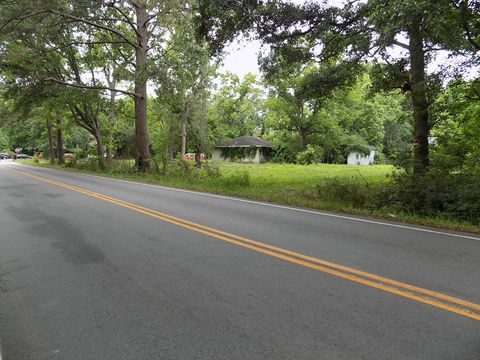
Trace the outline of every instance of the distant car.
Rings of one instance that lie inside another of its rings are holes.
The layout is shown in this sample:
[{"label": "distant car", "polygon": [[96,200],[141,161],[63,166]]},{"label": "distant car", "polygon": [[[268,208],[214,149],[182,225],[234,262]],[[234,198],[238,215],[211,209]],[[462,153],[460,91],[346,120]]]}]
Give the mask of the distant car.
[{"label": "distant car", "polygon": [[64,157],[67,158],[75,158],[75,154],[70,152],[66,152],[65,154],[64,152]]},{"label": "distant car", "polygon": [[[195,160],[195,153],[186,153],[183,157],[184,160]],[[202,152],[200,155],[200,160],[204,160],[205,158],[205,156]]]},{"label": "distant car", "polygon": [[17,154],[16,157],[18,159],[27,159],[31,158],[31,156],[26,154]]},{"label": "distant car", "polygon": [[10,155],[7,153],[0,153],[0,159],[2,160],[9,159]]}]

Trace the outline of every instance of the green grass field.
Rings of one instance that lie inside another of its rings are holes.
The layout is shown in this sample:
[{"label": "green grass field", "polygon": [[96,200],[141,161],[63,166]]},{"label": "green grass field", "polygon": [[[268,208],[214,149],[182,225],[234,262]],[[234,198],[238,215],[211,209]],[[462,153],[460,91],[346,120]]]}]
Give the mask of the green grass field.
[{"label": "green grass field", "polygon": [[[360,166],[354,165],[323,164],[307,165],[283,164],[250,164],[218,163],[221,175],[221,181],[214,181],[212,185],[223,193],[227,193],[251,198],[294,205],[326,209],[345,210],[353,208],[350,203],[337,199],[333,199],[329,196],[319,196],[318,187],[333,179],[354,184],[359,183],[363,185],[372,185],[385,183],[389,181],[389,176],[394,172],[394,167],[386,165]],[[236,186],[234,181],[228,182],[227,179],[234,179],[244,173],[248,173],[249,185],[245,186]]]},{"label": "green grass field", "polygon": [[293,164],[246,164],[226,163],[217,163],[220,168],[221,173],[226,176],[244,171],[248,172],[251,178],[252,183],[256,185],[263,185],[283,187],[284,186],[291,186],[308,188],[322,180],[336,177],[339,178],[349,179],[353,181],[366,181],[374,183],[380,183],[388,181],[388,176],[392,174],[394,167],[389,165],[374,165],[370,166],[327,164],[299,165]]}]

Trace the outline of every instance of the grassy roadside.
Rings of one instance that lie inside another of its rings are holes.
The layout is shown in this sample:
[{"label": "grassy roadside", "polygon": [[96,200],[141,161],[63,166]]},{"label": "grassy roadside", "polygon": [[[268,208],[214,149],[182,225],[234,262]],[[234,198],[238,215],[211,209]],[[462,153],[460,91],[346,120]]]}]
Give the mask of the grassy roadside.
[{"label": "grassy roadside", "polygon": [[440,227],[445,229],[465,231],[480,234],[480,226],[466,222],[440,216],[431,217],[405,213],[389,207],[381,207],[369,202],[370,197],[381,195],[382,188],[390,181],[394,168],[388,165],[356,166],[321,164],[311,165],[276,164],[247,164],[219,163],[198,171],[189,163],[182,162],[170,167],[167,172],[159,170],[144,174],[134,173],[131,161],[118,161],[109,169],[102,172],[93,163],[85,164],[78,163],[75,167],[58,166],[44,162],[36,163],[32,160],[23,160],[22,163],[53,168],[162,185],[179,188],[240,197],[281,204],[373,217],[403,222]]}]

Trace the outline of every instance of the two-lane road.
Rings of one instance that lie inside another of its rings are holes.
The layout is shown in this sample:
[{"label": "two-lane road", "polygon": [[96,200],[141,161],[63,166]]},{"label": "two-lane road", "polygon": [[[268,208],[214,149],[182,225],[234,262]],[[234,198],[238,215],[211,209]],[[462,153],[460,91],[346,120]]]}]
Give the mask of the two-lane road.
[{"label": "two-lane road", "polygon": [[321,359],[480,359],[480,237],[402,224],[273,205],[61,171],[2,162],[0,166],[0,359]]}]

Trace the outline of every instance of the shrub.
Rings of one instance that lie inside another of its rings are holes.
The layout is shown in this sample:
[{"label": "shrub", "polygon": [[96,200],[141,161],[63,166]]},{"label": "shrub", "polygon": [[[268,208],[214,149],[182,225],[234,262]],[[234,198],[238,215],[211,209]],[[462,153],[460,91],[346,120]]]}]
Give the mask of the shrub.
[{"label": "shrub", "polygon": [[387,164],[387,159],[385,155],[381,152],[376,152],[375,155],[374,160],[374,164]]},{"label": "shrub", "polygon": [[129,160],[114,160],[108,167],[108,173],[113,174],[132,174],[136,172],[135,166],[133,162]]},{"label": "shrub", "polygon": [[334,177],[336,178],[326,179],[316,185],[316,190],[318,198],[339,202],[354,208],[360,208],[374,210],[390,206],[392,202],[391,187],[388,183],[370,183],[363,178],[359,179],[358,177],[344,178]]},{"label": "shrub", "polygon": [[75,167],[78,169],[82,170],[86,170],[98,172],[100,170],[98,162],[98,160],[96,157],[92,157],[81,161],[77,161],[73,159],[69,159],[65,162],[65,166],[68,167]]},{"label": "shrub", "polygon": [[194,162],[181,159],[177,159],[169,161],[164,159],[152,161],[152,166],[150,170],[151,173],[168,178],[172,178],[185,180],[188,182],[193,182],[199,179],[216,178],[220,178],[220,169],[215,165],[204,162],[200,168],[196,166]]},{"label": "shrub", "polygon": [[256,155],[258,150],[256,146],[252,146],[248,147],[227,147],[221,148],[221,155],[224,160],[237,161],[245,158],[249,159],[253,159]]},{"label": "shrub", "polygon": [[77,164],[76,159],[72,158],[67,158],[64,163],[63,166],[67,168],[73,168],[78,166],[76,166]]},{"label": "shrub", "polygon": [[181,159],[176,159],[167,162],[165,167],[165,171],[163,175],[167,177],[178,178],[190,179],[195,176],[198,170],[194,165],[194,162]]},{"label": "shrub", "polygon": [[305,150],[301,152],[296,155],[296,161],[298,164],[305,165],[317,163],[321,162],[323,154],[321,148],[308,144],[306,150]]},{"label": "shrub", "polygon": [[423,175],[415,175],[410,173],[398,174],[394,177],[394,185],[392,195],[396,206],[407,212],[416,213],[426,215],[443,215],[464,220],[468,220],[474,223],[480,223],[480,173],[477,171],[455,171],[451,172],[438,168],[432,168]]},{"label": "shrub", "polygon": [[370,149],[365,145],[358,143],[353,143],[355,144],[350,144],[346,146],[345,150],[345,154],[349,155],[348,154],[350,153],[355,152],[363,156],[369,156],[370,152]]},{"label": "shrub", "polygon": [[209,163],[205,163],[201,168],[206,177],[211,178],[218,178],[221,176],[219,167],[215,165]]},{"label": "shrub", "polygon": [[221,181],[225,186],[234,187],[246,187],[250,186],[251,182],[251,180],[250,175],[248,171],[239,171],[239,172],[231,174],[227,176],[223,177],[222,175],[221,180]]},{"label": "shrub", "polygon": [[290,146],[286,144],[281,143],[281,144],[275,146],[274,150],[272,152],[270,161],[276,163],[295,163],[296,161],[296,154],[292,146]]}]

